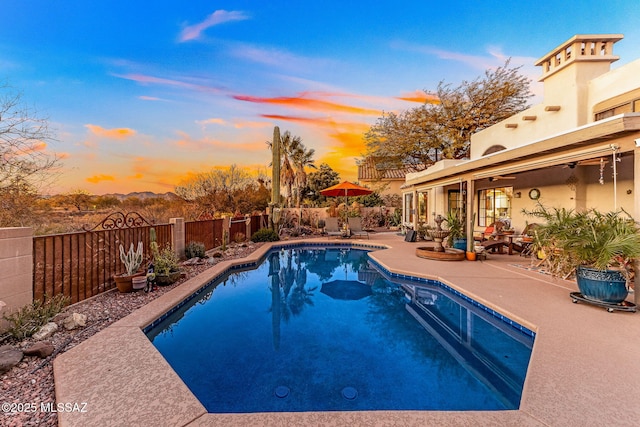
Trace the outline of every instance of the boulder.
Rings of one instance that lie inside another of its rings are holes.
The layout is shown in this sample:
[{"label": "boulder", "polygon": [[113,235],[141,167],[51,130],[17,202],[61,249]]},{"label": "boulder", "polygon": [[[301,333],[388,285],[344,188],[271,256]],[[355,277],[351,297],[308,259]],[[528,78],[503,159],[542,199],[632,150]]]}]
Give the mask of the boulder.
[{"label": "boulder", "polygon": [[40,341],[35,343],[29,347],[23,350],[24,355],[31,356],[37,356],[40,358],[45,358],[49,356],[54,352],[54,348],[51,343],[47,342]]},{"label": "boulder", "polygon": [[40,330],[33,335],[33,339],[37,340],[38,341],[46,339],[52,336],[58,329],[58,325],[54,322],[49,322],[40,328]]},{"label": "boulder", "polygon": [[21,361],[23,357],[23,352],[16,348],[9,345],[4,345],[0,347],[0,374],[7,372]]},{"label": "boulder", "polygon": [[73,313],[63,321],[63,326],[68,330],[72,330],[78,327],[84,327],[86,324],[86,315],[81,314],[77,313]]}]

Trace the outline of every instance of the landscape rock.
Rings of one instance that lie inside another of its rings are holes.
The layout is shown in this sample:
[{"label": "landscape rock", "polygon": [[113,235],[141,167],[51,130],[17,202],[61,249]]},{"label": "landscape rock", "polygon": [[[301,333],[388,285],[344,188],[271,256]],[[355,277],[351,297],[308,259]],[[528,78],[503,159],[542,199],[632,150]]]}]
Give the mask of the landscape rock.
[{"label": "landscape rock", "polygon": [[48,338],[52,336],[58,329],[58,325],[54,322],[49,322],[40,328],[40,330],[33,335],[33,339],[40,341]]},{"label": "landscape rock", "polygon": [[16,348],[9,345],[4,345],[0,347],[0,374],[7,372],[21,361],[23,357],[23,352]]},{"label": "landscape rock", "polygon": [[54,351],[54,346],[48,342],[40,341],[23,350],[24,355],[31,356],[37,356],[40,358],[45,358],[51,355]]},{"label": "landscape rock", "polygon": [[77,313],[73,313],[64,320],[63,325],[67,330],[72,330],[78,327],[84,327],[86,324],[86,315],[81,314]]}]

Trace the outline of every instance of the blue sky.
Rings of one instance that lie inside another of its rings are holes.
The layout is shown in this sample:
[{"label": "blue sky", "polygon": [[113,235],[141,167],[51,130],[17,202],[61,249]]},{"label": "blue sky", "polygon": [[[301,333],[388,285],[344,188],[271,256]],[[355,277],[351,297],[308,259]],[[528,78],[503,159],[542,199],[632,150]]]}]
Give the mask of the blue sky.
[{"label": "blue sky", "polygon": [[59,139],[46,148],[64,156],[63,172],[52,191],[64,192],[82,188],[93,193],[141,191],[171,191],[175,185],[192,174],[234,163],[267,173],[270,156],[265,141],[270,139],[274,125],[300,136],[308,147],[316,149],[316,163],[327,162],[346,179],[356,179],[355,159],[365,151],[361,136],[383,111],[399,111],[419,105],[415,98],[422,90],[434,90],[440,80],[455,84],[481,76],[487,68],[501,66],[508,57],[536,82],[532,87],[540,96],[539,71],[532,63],[575,34],[622,34],[626,37],[613,48],[620,59],[613,68],[640,58],[640,4],[635,0],[557,2],[544,0],[533,3],[518,1],[449,2],[419,1],[390,2],[340,1],[307,2],[297,1],[87,1],[3,0],[0,33],[0,79],[23,93],[23,101],[48,118]]}]

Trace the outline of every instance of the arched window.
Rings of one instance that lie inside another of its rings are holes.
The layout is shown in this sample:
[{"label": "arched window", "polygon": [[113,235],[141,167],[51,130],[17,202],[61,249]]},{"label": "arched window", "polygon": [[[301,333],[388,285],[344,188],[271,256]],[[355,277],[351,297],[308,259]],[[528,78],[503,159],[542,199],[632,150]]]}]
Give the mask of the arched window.
[{"label": "arched window", "polygon": [[490,146],[483,154],[483,156],[487,155],[504,150],[507,148],[501,145],[492,145],[494,146]]}]

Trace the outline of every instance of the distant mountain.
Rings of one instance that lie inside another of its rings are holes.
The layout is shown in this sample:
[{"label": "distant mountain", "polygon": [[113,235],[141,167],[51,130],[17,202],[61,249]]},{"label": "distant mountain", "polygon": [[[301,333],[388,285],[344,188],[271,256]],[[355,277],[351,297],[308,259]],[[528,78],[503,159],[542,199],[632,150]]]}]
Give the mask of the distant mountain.
[{"label": "distant mountain", "polygon": [[135,197],[142,200],[146,199],[155,198],[161,198],[169,200],[174,200],[179,198],[176,194],[172,192],[168,192],[159,194],[152,192],[147,191],[143,192],[132,192],[127,194],[115,193],[105,194],[102,196],[114,197],[121,201],[126,199]]}]

